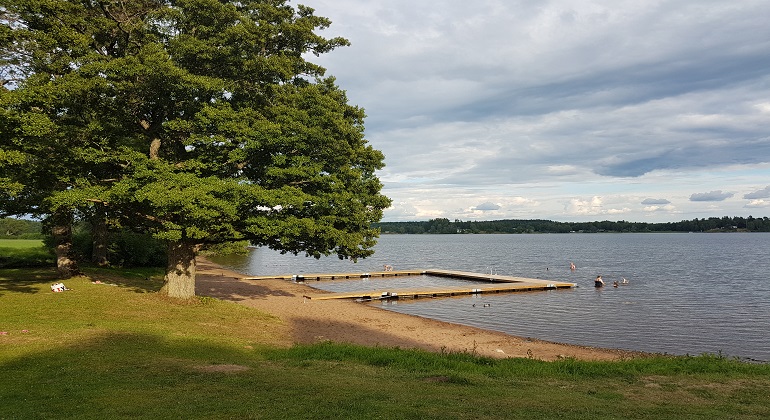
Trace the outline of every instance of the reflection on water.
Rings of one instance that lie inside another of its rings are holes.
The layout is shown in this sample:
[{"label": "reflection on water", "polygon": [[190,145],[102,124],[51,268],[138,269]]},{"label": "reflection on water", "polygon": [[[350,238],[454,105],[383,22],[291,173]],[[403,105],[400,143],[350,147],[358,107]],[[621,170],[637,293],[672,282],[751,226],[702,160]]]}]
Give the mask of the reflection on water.
[{"label": "reflection on water", "polygon": [[[281,254],[265,249],[256,250],[245,258],[216,259],[220,263],[252,275],[379,271],[385,263],[397,269],[435,268],[510,275],[573,282],[581,286],[571,290],[481,295],[447,299],[418,299],[376,303],[390,310],[547,340],[586,345],[678,354],[721,353],[770,362],[770,259],[765,255],[770,246],[770,234],[758,233],[698,234],[572,234],[550,235],[386,235],[380,238],[374,257],[354,263],[336,258],[314,259]],[[356,287],[354,282],[308,282],[313,287]],[[609,285],[598,290],[593,287],[593,278],[600,273]],[[612,281],[629,278],[630,284],[612,288]],[[366,281],[404,281],[404,278],[366,279]],[[571,261],[578,267],[575,271],[568,270]],[[434,277],[431,281],[459,281]]]}]

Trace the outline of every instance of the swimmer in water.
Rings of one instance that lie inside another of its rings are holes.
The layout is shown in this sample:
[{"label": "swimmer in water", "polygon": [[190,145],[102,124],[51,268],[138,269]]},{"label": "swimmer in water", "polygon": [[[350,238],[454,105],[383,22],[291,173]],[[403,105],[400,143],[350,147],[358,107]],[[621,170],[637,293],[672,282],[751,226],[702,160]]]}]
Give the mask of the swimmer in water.
[{"label": "swimmer in water", "polygon": [[605,285],[601,275],[598,275],[595,280],[595,287],[601,287]]}]

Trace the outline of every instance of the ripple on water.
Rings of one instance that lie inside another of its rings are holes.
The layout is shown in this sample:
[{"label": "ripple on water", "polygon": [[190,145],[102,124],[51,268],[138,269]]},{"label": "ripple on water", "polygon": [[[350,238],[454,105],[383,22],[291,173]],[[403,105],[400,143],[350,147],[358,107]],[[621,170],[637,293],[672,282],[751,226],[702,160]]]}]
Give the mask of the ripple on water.
[{"label": "ripple on water", "polygon": [[[570,290],[482,295],[444,299],[419,299],[380,303],[386,309],[519,335],[576,344],[675,354],[721,353],[770,362],[770,259],[765,255],[770,246],[770,233],[683,234],[565,234],[543,235],[385,235],[381,237],[374,256],[355,264],[332,257],[319,260],[282,254],[262,248],[243,258],[215,259],[219,263],[252,275],[380,271],[384,264],[394,265],[395,270],[436,268],[511,275],[577,283],[580,287]],[[592,279],[599,274],[609,283],[624,277],[630,280],[630,284],[616,288],[609,286],[598,290],[592,287]],[[437,279],[388,278],[394,289],[402,280],[418,288],[432,284]],[[359,286],[351,282],[317,282],[314,286],[340,288],[333,291],[350,291]],[[569,262],[577,264],[577,271],[569,271]],[[466,281],[438,278],[442,281]]]}]

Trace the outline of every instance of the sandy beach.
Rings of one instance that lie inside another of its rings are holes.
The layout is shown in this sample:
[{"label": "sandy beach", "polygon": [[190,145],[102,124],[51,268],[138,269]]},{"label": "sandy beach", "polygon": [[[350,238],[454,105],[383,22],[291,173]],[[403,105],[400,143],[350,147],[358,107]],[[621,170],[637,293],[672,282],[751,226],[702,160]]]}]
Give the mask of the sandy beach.
[{"label": "sandy beach", "polygon": [[613,360],[630,357],[636,353],[618,350],[569,345],[513,336],[502,333],[392,312],[366,304],[348,300],[307,300],[304,295],[325,293],[306,285],[284,280],[243,280],[244,274],[225,269],[204,258],[198,257],[196,290],[197,294],[235,302],[275,316],[281,320],[281,327],[275,338],[275,345],[288,346],[298,343],[311,343],[328,340],[370,346],[417,348],[435,352],[472,352],[478,355],[497,358],[516,357],[529,357],[548,361],[568,357],[584,360]]}]

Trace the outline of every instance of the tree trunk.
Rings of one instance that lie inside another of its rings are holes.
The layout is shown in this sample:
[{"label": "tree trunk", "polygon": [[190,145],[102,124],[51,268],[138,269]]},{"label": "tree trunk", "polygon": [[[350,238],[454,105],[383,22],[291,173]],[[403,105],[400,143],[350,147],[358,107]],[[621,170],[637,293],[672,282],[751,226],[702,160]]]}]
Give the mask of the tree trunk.
[{"label": "tree trunk", "polygon": [[168,248],[168,263],[164,280],[164,284],[159,292],[173,298],[188,299],[195,297],[195,286],[196,264],[195,256],[198,245],[194,243],[186,241],[179,241],[175,242],[170,242]]},{"label": "tree trunk", "polygon": [[161,140],[156,138],[151,141],[150,147],[149,156],[151,160],[156,160],[159,158],[159,154],[161,145]]},{"label": "tree trunk", "polygon": [[92,238],[92,262],[101,267],[107,266],[109,264],[107,256],[108,254],[108,232],[105,214],[101,208],[93,219]]},{"label": "tree trunk", "polygon": [[63,279],[67,279],[80,274],[76,261],[72,257],[72,216],[70,212],[66,211],[57,211],[53,216],[52,235],[54,239],[58,276]]}]

